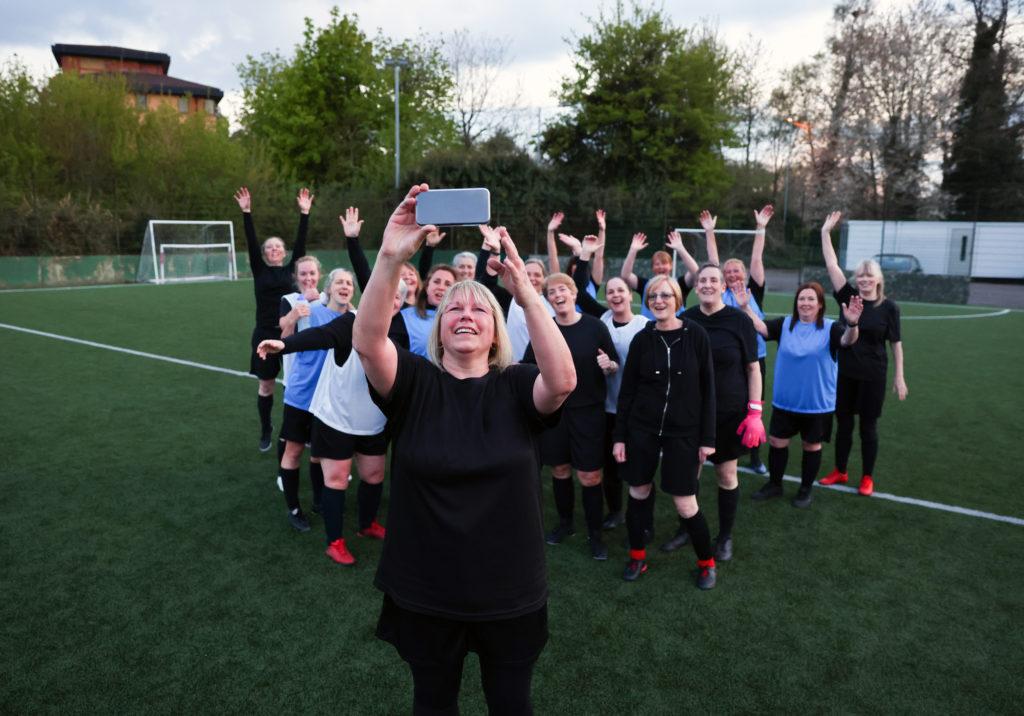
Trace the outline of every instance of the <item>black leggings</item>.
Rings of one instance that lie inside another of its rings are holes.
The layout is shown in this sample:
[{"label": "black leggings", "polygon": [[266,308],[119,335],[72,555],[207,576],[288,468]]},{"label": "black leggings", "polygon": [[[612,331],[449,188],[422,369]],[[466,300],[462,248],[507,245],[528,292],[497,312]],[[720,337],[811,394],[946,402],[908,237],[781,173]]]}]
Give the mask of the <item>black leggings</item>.
[{"label": "black leggings", "polygon": [[[533,713],[530,696],[532,675],[535,661],[512,665],[500,663],[492,663],[481,658],[480,662],[482,686],[488,707],[489,714],[515,716],[528,715]],[[410,663],[414,684],[414,716],[458,714],[458,696],[461,683],[464,659],[448,666],[425,666]]]},{"label": "black leggings", "polygon": [[[851,413],[836,412],[837,427],[835,449],[835,466],[841,472],[846,473],[853,440],[852,439],[855,415]],[[862,464],[862,472],[866,475],[873,475],[879,444],[877,428],[878,417],[868,418],[860,416],[860,433]]]}]

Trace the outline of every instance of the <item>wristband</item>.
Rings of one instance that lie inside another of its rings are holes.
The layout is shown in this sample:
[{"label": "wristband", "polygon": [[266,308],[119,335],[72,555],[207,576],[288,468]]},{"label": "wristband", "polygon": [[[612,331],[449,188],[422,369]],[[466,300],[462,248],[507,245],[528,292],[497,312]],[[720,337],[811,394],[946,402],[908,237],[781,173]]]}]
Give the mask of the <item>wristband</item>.
[{"label": "wristband", "polygon": [[763,412],[763,401],[749,401],[748,404],[748,411],[752,411]]},{"label": "wristband", "polygon": [[848,324],[847,325],[848,328],[857,328],[859,325],[859,321],[858,323]]}]

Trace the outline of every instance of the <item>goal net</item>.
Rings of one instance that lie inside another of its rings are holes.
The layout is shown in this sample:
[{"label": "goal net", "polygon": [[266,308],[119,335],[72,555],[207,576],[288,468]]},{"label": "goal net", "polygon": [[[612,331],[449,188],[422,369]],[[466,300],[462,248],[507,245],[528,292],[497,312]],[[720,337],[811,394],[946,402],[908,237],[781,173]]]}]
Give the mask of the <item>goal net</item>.
[{"label": "goal net", "polygon": [[137,282],[165,283],[210,280],[237,280],[237,272],[233,228],[233,223],[229,221],[192,221],[152,220],[147,223],[137,274]]}]

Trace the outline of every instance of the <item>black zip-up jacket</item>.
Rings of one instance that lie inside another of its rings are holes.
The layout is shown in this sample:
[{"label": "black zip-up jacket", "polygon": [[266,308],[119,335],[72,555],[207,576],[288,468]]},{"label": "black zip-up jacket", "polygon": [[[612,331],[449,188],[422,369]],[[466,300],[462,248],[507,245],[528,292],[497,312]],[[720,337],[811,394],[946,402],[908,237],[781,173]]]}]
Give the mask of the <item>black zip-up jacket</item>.
[{"label": "black zip-up jacket", "polygon": [[714,446],[716,434],[715,387],[711,346],[706,330],[694,322],[683,319],[682,329],[662,333],[652,321],[632,339],[625,364],[618,401],[614,437],[614,442],[626,442],[630,431],[639,430],[665,437],[682,437],[694,439],[702,446]]}]

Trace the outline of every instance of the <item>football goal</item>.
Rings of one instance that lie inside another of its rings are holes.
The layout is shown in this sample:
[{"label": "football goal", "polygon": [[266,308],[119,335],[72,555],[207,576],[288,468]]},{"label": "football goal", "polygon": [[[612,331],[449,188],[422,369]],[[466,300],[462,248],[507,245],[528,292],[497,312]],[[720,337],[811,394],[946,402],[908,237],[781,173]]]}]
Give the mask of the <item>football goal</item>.
[{"label": "football goal", "polygon": [[229,221],[206,221],[150,220],[146,229],[137,274],[137,281],[161,284],[175,282],[214,280],[237,280],[237,270],[234,244],[233,223]]}]

